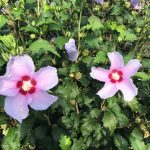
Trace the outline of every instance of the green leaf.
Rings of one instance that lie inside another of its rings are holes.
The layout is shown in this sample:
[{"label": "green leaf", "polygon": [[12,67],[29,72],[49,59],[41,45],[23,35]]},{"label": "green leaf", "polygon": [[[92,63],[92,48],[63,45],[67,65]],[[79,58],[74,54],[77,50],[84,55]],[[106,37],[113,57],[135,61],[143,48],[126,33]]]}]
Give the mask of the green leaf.
[{"label": "green leaf", "polygon": [[131,134],[131,136],[139,140],[142,140],[143,138],[142,131],[140,129],[136,128],[135,127]]},{"label": "green leaf", "polygon": [[62,36],[58,36],[60,37],[57,37],[55,41],[58,48],[60,49],[64,48],[66,42],[67,43],[68,42],[68,38]]},{"label": "green leaf", "polygon": [[47,41],[42,39],[39,39],[37,40],[31,44],[27,50],[31,52],[33,53],[31,54],[34,54],[48,52],[48,51],[54,54],[59,57],[61,56],[56,52],[56,51],[54,47]]},{"label": "green leaf", "polygon": [[147,150],[147,146],[145,145],[144,141],[141,141],[137,139],[131,138],[130,139],[133,150]]},{"label": "green leaf", "polygon": [[147,150],[147,147],[144,142],[143,139],[142,131],[140,129],[136,128],[135,127],[130,136],[130,141],[133,149],[136,150]]},{"label": "green leaf", "polygon": [[87,30],[92,29],[93,31],[96,30],[100,29],[104,27],[99,18],[95,16],[90,16],[88,20],[89,24],[81,28],[81,30],[85,30],[86,29]]},{"label": "green leaf", "polygon": [[138,113],[142,114],[144,110],[144,107],[135,99],[129,102],[125,102],[132,110],[134,112],[140,112]]},{"label": "green leaf", "polygon": [[5,25],[7,21],[6,17],[5,17],[2,15],[0,15],[0,29]]},{"label": "green leaf", "polygon": [[72,144],[70,137],[67,137],[66,135],[62,135],[64,136],[61,136],[61,138],[59,142],[60,142],[59,147],[60,145],[61,150],[70,150],[71,142]]},{"label": "green leaf", "polygon": [[13,35],[13,34],[10,33],[10,34],[2,36],[0,36],[0,42],[1,40],[3,44],[9,49],[15,49],[16,47],[16,41]]},{"label": "green leaf", "polygon": [[9,149],[14,150],[19,150],[20,148],[20,128],[18,125],[18,128],[14,128],[14,127],[9,128],[9,130],[6,136],[4,137],[2,145],[3,150],[11,150]]},{"label": "green leaf", "polygon": [[128,148],[128,143],[126,139],[122,136],[118,134],[114,135],[114,142],[116,146],[118,149],[119,150],[127,150]]},{"label": "green leaf", "polygon": [[78,64],[72,64],[70,67],[70,72],[72,73],[79,72],[79,68]]},{"label": "green leaf", "polygon": [[28,24],[28,25],[19,29],[22,31],[29,32],[38,33],[38,30],[34,27]]},{"label": "green leaf", "polygon": [[143,80],[141,81],[146,81],[150,80],[150,74],[148,74],[144,72],[139,72],[135,74],[135,76],[141,78]]},{"label": "green leaf", "polygon": [[98,54],[97,52],[96,56],[94,60],[94,64],[105,63],[106,63],[107,59],[107,53],[104,51],[98,51]]},{"label": "green leaf", "polygon": [[95,108],[91,110],[90,115],[92,118],[98,118],[100,114],[100,110],[97,108]]},{"label": "green leaf", "polygon": [[66,99],[75,99],[79,93],[79,90],[77,85],[76,82],[73,82],[69,80],[66,79],[68,79],[67,77],[64,81],[62,86],[59,86],[57,90],[58,94],[59,94]]},{"label": "green leaf", "polygon": [[104,114],[103,119],[102,119],[104,127],[109,129],[112,134],[116,128],[117,122],[117,120],[114,114],[110,111],[106,111]]},{"label": "green leaf", "polygon": [[135,41],[137,38],[137,36],[129,30],[128,30],[124,32],[124,40],[127,41]]},{"label": "green leaf", "polygon": [[99,48],[100,39],[98,38],[94,38],[90,36],[85,38],[85,42],[88,47],[93,49],[94,48]]},{"label": "green leaf", "polygon": [[114,5],[111,11],[111,14],[109,15],[119,15],[121,13],[122,9],[120,6]]},{"label": "green leaf", "polygon": [[111,111],[114,112],[115,115],[118,121],[118,123],[120,127],[125,126],[129,124],[129,120],[127,116],[122,112],[120,107],[118,103],[116,98],[114,96],[112,99],[111,97],[109,101],[108,102],[108,106]]}]

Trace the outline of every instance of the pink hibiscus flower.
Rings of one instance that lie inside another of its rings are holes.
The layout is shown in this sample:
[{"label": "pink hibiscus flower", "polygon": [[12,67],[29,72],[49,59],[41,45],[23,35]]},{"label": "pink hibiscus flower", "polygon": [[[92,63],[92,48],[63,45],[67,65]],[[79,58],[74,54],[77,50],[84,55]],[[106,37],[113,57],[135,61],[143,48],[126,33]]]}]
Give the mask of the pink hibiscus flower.
[{"label": "pink hibiscus flower", "polygon": [[36,110],[44,110],[46,109],[57,100],[57,97],[47,93],[46,91],[49,89],[53,88],[54,86],[58,84],[58,79],[57,72],[56,68],[49,66],[39,69],[36,73],[35,71],[35,67],[33,62],[31,58],[27,55],[22,55],[24,56],[20,56],[12,57],[9,61],[7,65],[6,74],[0,78],[0,94],[6,96],[5,100],[4,109],[7,114],[13,118],[18,120],[21,123],[23,119],[24,119],[28,116],[29,110],[28,105],[32,108]]},{"label": "pink hibiscus flower", "polygon": [[73,61],[72,62],[77,60],[78,58],[78,51],[76,46],[75,41],[74,39],[69,39],[68,43],[65,43],[65,48],[68,55],[69,60]]},{"label": "pink hibiscus flower", "polygon": [[92,67],[90,75],[91,77],[100,81],[105,82],[105,84],[103,88],[99,91],[98,91],[97,95],[99,95],[102,99],[106,99],[115,95],[118,90],[120,90],[123,94],[125,100],[128,101],[132,100],[136,95],[137,95],[138,91],[136,87],[133,83],[132,79],[130,77],[136,74],[136,73],[141,66],[141,65],[139,61],[140,60],[134,59],[128,62],[128,64],[124,66],[124,62],[123,58],[121,54],[117,52],[110,52],[112,53],[108,53],[108,57],[111,63],[110,69],[108,70],[98,67],[99,68]]}]

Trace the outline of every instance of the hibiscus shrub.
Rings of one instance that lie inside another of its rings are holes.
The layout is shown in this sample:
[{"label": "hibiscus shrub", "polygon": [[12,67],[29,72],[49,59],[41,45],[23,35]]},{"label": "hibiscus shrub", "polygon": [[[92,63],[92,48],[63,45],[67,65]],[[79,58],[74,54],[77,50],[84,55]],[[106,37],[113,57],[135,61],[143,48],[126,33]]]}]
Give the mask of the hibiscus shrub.
[{"label": "hibiscus shrub", "polygon": [[[114,1],[89,0],[0,0],[0,49],[1,53],[0,58],[0,71],[2,83],[0,81],[0,117],[1,149],[8,150],[26,150],[30,149],[41,150],[111,150],[150,150],[150,50],[150,7],[149,0],[142,0],[136,5],[127,0],[112,0]],[[37,94],[34,100],[21,97],[27,95],[37,93],[36,85],[45,91],[48,90],[48,93]],[[20,80],[18,74],[22,74],[26,69],[29,73]],[[37,72],[36,72],[32,79],[30,75],[34,69],[33,61]],[[8,80],[15,81],[16,87],[10,91],[8,88],[15,86]],[[18,89],[21,96],[13,97]],[[123,70],[123,60],[127,65]],[[51,75],[52,67],[55,73]],[[23,56],[29,58],[24,60]],[[49,96],[52,101],[48,101]],[[22,101],[27,104],[21,104]],[[47,68],[47,72],[43,69]],[[132,76],[132,80],[128,79]],[[126,84],[122,83],[126,80]]]}]

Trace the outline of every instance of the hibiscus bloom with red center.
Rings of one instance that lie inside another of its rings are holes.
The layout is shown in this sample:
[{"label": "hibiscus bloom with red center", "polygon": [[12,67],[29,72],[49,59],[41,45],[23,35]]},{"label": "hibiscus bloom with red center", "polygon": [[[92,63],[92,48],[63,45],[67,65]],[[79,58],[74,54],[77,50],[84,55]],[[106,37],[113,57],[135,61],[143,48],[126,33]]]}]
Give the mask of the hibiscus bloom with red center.
[{"label": "hibiscus bloom with red center", "polygon": [[6,74],[0,78],[0,94],[6,96],[5,100],[4,109],[7,114],[13,118],[18,120],[21,123],[23,119],[25,119],[28,115],[29,111],[28,104],[32,109],[37,110],[44,110],[46,109],[57,100],[57,97],[47,93],[46,91],[52,88],[58,84],[58,79],[57,72],[56,68],[49,66],[39,69],[36,73],[35,71],[35,67],[32,59],[27,55],[25,55],[21,56],[11,57],[7,65]]},{"label": "hibiscus bloom with red center", "polygon": [[115,95],[119,89],[123,94],[124,98],[126,101],[130,101],[131,100],[137,95],[138,91],[131,78],[131,76],[135,75],[140,67],[141,67],[140,61],[136,59],[131,60],[127,63],[129,64],[124,65],[124,61],[122,55],[118,52],[115,51],[115,52],[108,53],[108,57],[111,63],[110,69],[108,70],[98,67],[99,68],[93,67],[92,67],[90,75],[91,77],[100,81],[105,82],[105,84],[103,88],[99,91],[98,91],[97,95],[99,95],[102,99],[106,99]]}]

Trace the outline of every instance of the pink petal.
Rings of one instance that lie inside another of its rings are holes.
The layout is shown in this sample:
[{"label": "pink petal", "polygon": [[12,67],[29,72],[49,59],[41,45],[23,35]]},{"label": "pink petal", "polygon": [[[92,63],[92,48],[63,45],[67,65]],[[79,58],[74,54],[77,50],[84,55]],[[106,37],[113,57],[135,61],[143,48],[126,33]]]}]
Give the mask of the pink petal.
[{"label": "pink petal", "polygon": [[138,90],[131,79],[124,79],[123,81],[117,84],[117,89],[121,91],[123,94],[124,98],[126,101],[130,101],[134,99],[133,98],[137,95],[138,91]]},{"label": "pink petal", "polygon": [[117,91],[116,85],[109,82],[106,82],[103,88],[99,91],[98,91],[97,95],[99,95],[102,99],[106,99],[115,95],[118,90]]},{"label": "pink petal", "polygon": [[18,89],[16,87],[16,81],[8,79],[9,78],[2,77],[0,80],[0,94],[6,96],[13,96],[17,95],[18,91]]},{"label": "pink petal", "polygon": [[31,95],[32,99],[32,103],[30,103],[31,108],[33,108],[35,110],[45,110],[46,109],[55,102],[56,102],[57,98],[58,100],[57,96],[54,96],[45,92],[46,91],[40,91],[36,92],[36,93]]},{"label": "pink petal", "polygon": [[17,96],[11,97],[6,97],[5,100],[4,109],[7,114],[13,118],[18,120],[21,123],[23,119],[25,119],[28,115],[29,111],[28,106],[28,101],[30,101],[30,98],[25,96],[23,96],[19,94]]},{"label": "pink petal", "polygon": [[91,70],[90,76],[95,79],[99,80],[100,81],[104,81],[105,82],[108,78],[108,73],[109,71],[99,67],[98,68],[94,67],[92,67]]},{"label": "pink petal", "polygon": [[42,68],[35,73],[35,79],[37,82],[37,86],[39,89],[46,90],[50,89],[57,85],[58,83],[57,69],[54,67],[49,66],[47,67]]},{"label": "pink petal", "polygon": [[34,65],[33,61],[31,57],[27,55],[25,55],[21,56],[11,57],[7,65],[6,72],[5,76],[10,77],[16,78],[21,77],[25,75],[32,75],[30,74],[34,73],[35,68]]},{"label": "pink petal", "polygon": [[108,53],[108,57],[111,63],[111,65],[110,69],[121,69],[124,65],[124,61],[122,56],[119,52],[113,51],[115,52]]},{"label": "pink petal", "polygon": [[129,61],[127,65],[125,65],[125,66],[122,71],[123,71],[124,76],[126,77],[130,77],[136,74],[139,69],[142,65],[141,65],[139,60],[138,59],[134,59],[130,61]]},{"label": "pink petal", "polygon": [[69,39],[68,43],[65,43],[65,48],[68,55],[68,59],[72,61],[76,61],[78,57],[78,51],[76,46],[75,41],[74,39]]},{"label": "pink petal", "polygon": [[104,2],[104,0],[93,0],[96,2],[100,4],[103,4]]},{"label": "pink petal", "polygon": [[140,10],[141,9],[141,5],[140,7],[139,4],[135,5],[134,8],[136,10]]}]

